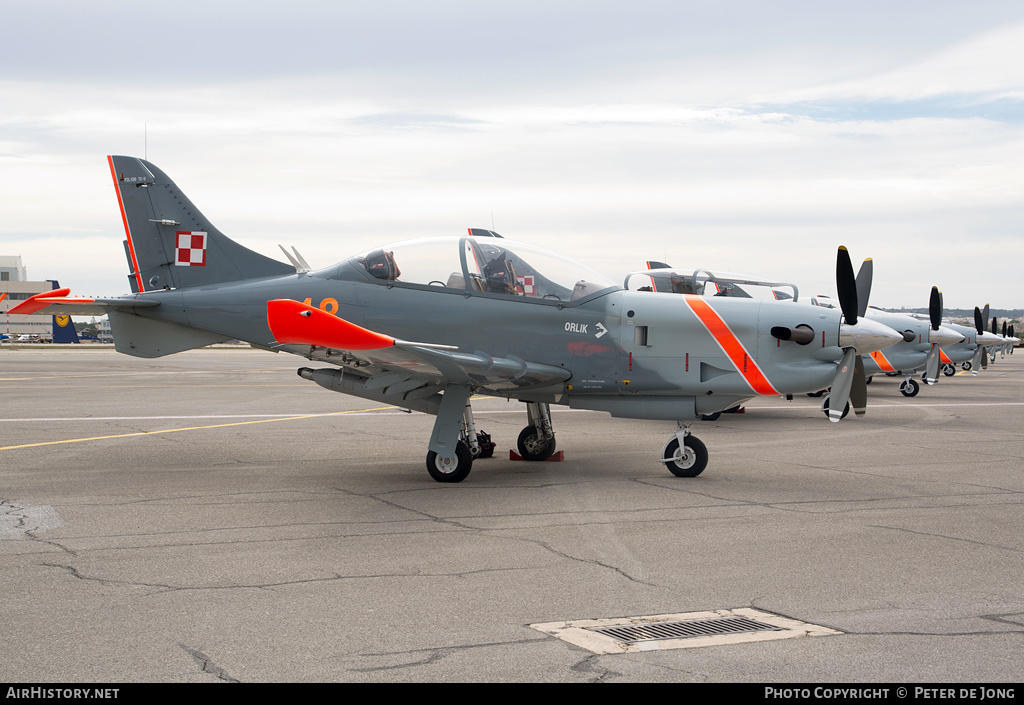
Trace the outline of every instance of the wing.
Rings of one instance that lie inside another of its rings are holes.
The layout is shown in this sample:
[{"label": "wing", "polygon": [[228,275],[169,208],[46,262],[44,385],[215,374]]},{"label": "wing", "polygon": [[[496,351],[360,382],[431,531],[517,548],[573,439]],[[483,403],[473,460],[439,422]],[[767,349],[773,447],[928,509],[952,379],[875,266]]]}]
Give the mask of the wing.
[{"label": "wing", "polygon": [[105,315],[112,310],[125,310],[135,308],[157,306],[159,302],[150,300],[131,298],[93,298],[69,297],[70,289],[62,288],[36,294],[10,309],[8,313],[18,315],[32,315],[45,309],[45,315],[68,314],[100,316]]},{"label": "wing", "polygon": [[293,300],[277,299],[267,303],[268,325],[276,340],[284,346],[310,346],[310,353],[323,348],[323,354],[316,357],[339,365],[359,367],[362,372],[372,372],[366,384],[368,389],[384,389],[386,393],[400,393],[407,399],[436,392],[439,387],[456,384],[497,392],[542,387],[565,382],[572,374],[562,367],[524,361],[514,357],[496,358],[480,352],[464,353],[452,346],[404,341],[363,328],[331,314]]}]

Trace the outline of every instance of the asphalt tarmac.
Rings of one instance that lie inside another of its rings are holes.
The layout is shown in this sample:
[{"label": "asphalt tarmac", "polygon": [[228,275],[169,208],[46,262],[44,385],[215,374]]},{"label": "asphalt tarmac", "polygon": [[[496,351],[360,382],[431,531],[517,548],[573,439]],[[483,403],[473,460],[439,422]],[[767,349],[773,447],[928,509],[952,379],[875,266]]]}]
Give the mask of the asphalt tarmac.
[{"label": "asphalt tarmac", "polygon": [[[295,375],[304,359],[249,350],[202,350],[146,361],[103,350],[0,350],[0,682],[528,682],[1019,683],[1024,660],[1024,353],[997,360],[981,375],[958,374],[908,400],[898,393],[898,379],[876,378],[869,388],[869,414],[832,425],[811,398],[759,398],[740,413],[692,426],[711,453],[708,467],[698,479],[674,478],[657,459],[675,424],[614,419],[602,413],[552,409],[562,462],[529,463],[508,458],[526,418],[524,405],[486,398],[473,402],[477,423],[499,443],[495,458],[477,461],[467,481],[449,486],[429,479],[424,460],[432,419],[330,392]],[[654,643],[626,653],[598,654],[530,625],[745,609],[824,627],[823,635],[681,648]]]}]

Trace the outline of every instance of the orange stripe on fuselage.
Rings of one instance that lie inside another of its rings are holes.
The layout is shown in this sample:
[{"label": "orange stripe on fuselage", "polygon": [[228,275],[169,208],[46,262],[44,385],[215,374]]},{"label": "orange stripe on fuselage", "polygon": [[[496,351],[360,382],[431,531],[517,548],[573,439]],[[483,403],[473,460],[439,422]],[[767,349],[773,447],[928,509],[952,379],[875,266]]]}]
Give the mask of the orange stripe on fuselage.
[{"label": "orange stripe on fuselage", "polygon": [[870,356],[883,372],[894,372],[896,371],[894,367],[880,351],[870,352]]},{"label": "orange stripe on fuselage", "polygon": [[948,357],[944,351],[943,352],[940,347],[940,360],[945,364],[954,364],[952,360]]},{"label": "orange stripe on fuselage", "polygon": [[779,393],[767,379],[753,358],[726,323],[704,298],[694,295],[684,295],[683,297],[689,307],[716,341],[754,391],[761,395],[778,395]]},{"label": "orange stripe on fuselage", "polygon": [[139,292],[143,292],[144,288],[131,234],[118,182],[118,178],[113,165],[112,156],[108,155],[108,160],[113,180],[124,227],[128,243],[131,260]]}]

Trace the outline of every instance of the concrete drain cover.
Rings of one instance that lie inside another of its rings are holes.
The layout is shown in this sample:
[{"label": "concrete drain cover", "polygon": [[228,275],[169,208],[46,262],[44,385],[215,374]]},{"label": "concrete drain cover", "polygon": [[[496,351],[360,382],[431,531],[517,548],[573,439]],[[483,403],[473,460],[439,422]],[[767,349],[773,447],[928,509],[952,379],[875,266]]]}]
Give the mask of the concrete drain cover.
[{"label": "concrete drain cover", "polygon": [[841,634],[838,631],[769,613],[751,609],[736,609],[615,619],[581,620],[570,622],[555,622],[530,625],[532,628],[598,654],[611,654],[699,647],[789,638]]}]

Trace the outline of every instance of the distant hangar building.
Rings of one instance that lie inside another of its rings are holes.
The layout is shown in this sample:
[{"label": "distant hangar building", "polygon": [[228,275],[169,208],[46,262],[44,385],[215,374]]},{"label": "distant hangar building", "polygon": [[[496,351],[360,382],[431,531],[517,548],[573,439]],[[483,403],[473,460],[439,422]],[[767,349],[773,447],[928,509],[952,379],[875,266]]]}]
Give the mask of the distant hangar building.
[{"label": "distant hangar building", "polygon": [[[50,315],[8,316],[8,310],[34,295],[58,288],[56,280],[29,281],[26,268],[20,256],[10,256],[0,255],[0,296],[7,294],[0,303],[0,332],[13,336],[24,335],[37,335],[45,339],[51,338],[54,330],[54,317]],[[66,326],[73,325],[68,317]]]}]

